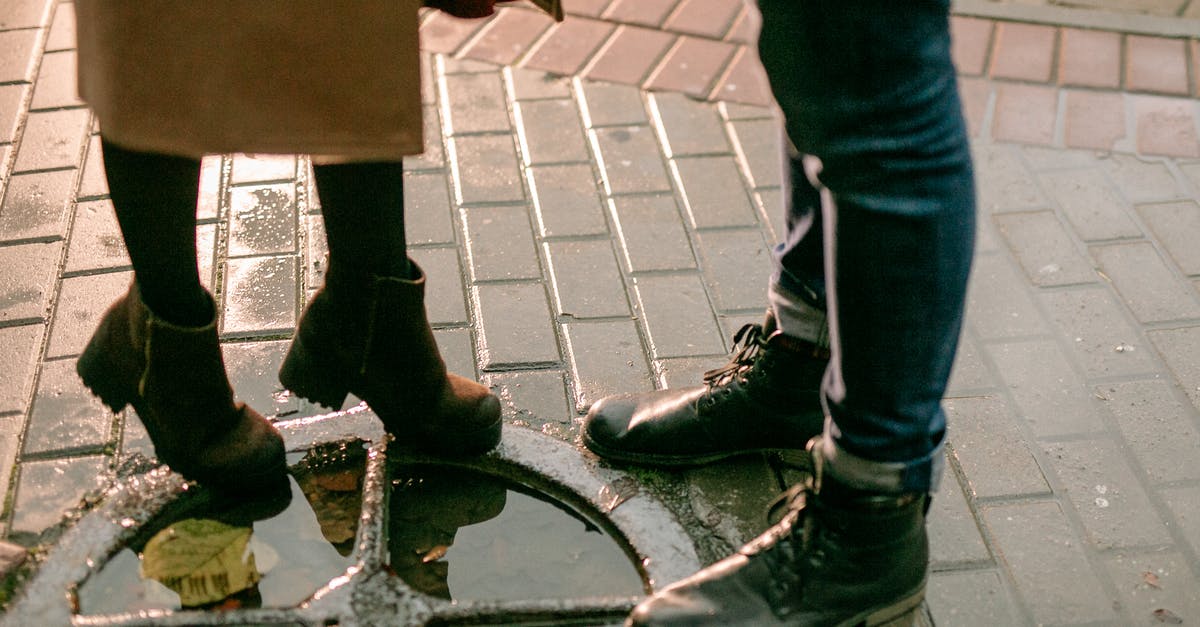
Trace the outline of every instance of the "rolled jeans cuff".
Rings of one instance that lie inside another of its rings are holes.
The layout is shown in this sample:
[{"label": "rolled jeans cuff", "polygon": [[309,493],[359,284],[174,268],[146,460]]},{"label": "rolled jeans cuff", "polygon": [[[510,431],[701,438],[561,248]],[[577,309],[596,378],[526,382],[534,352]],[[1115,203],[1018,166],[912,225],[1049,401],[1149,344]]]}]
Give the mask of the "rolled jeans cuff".
[{"label": "rolled jeans cuff", "polygon": [[786,335],[810,341],[822,348],[830,348],[829,331],[826,312],[810,302],[810,298],[815,298],[815,291],[811,297],[804,297],[782,284],[780,272],[770,282],[768,289],[768,303],[775,317],[777,327]]},{"label": "rolled jeans cuff", "polygon": [[866,459],[848,452],[836,442],[837,427],[827,418],[820,446],[826,470],[831,473],[842,483],[852,488],[875,492],[892,493],[922,492],[933,493],[939,486],[944,466],[944,442],[940,442],[926,457],[900,462],[883,462]]}]

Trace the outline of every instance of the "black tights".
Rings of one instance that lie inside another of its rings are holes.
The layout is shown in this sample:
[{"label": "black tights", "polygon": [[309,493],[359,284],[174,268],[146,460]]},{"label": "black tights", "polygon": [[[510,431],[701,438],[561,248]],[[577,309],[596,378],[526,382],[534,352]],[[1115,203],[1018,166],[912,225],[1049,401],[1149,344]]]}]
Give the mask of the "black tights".
[{"label": "black tights", "polygon": [[[143,301],[156,314],[179,325],[196,326],[208,323],[214,313],[200,280],[196,257],[195,213],[201,160],[126,149],[102,139],[102,148],[110,194]],[[369,162],[314,166],[331,261],[345,276],[408,276],[410,271],[405,242],[402,162]]]}]

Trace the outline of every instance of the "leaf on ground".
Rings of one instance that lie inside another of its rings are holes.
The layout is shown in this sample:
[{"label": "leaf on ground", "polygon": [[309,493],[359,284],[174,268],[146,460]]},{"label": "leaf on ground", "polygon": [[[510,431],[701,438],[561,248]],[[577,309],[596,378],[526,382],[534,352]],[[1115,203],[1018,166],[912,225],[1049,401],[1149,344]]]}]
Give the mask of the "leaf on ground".
[{"label": "leaf on ground", "polygon": [[1161,589],[1161,587],[1158,576],[1155,573],[1148,571],[1142,573],[1144,583],[1148,585],[1157,589]]},{"label": "leaf on ground", "polygon": [[1154,610],[1153,615],[1158,622],[1169,624],[1183,624],[1183,619],[1169,610],[1167,609],[1162,608]]},{"label": "leaf on ground", "polygon": [[260,579],[253,553],[248,550],[252,528],[231,526],[218,521],[203,519],[187,519],[173,524],[156,534],[145,546],[141,568],[143,577],[156,580],[177,593],[183,607],[193,607],[216,602],[255,585]]}]

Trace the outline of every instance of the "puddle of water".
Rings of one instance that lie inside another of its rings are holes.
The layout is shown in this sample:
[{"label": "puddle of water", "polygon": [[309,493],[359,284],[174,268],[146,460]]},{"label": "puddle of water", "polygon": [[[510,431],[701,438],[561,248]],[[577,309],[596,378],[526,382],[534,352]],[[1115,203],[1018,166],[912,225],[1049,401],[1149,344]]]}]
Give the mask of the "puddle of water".
[{"label": "puddle of water", "polygon": [[367,452],[361,443],[342,443],[291,456],[290,493],[257,502],[232,501],[201,490],[175,504],[81,585],[76,594],[77,612],[88,616],[149,610],[225,609],[296,606],[353,564],[353,550],[361,508],[361,490]]},{"label": "puddle of water", "polygon": [[646,593],[644,580],[619,542],[589,516],[545,495],[491,475],[453,467],[425,465],[401,465],[393,468],[389,521],[389,548],[392,570],[413,588],[436,597],[458,601],[477,600],[525,600],[611,596],[637,596]]}]

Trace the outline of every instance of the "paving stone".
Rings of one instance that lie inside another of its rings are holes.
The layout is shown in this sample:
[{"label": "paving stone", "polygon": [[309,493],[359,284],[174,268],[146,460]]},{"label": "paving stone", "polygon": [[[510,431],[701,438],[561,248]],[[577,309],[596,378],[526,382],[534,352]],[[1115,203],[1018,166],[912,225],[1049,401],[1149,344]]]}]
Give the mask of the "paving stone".
[{"label": "paving stone", "polygon": [[56,6],[54,10],[50,30],[45,49],[47,52],[74,49],[76,45],[76,17],[73,3],[64,3]]},{"label": "paving stone", "polygon": [[48,17],[48,9],[53,5],[43,0],[12,0],[6,4],[6,12],[0,19],[0,30],[34,27],[40,27],[44,25]]},{"label": "paving stone", "polygon": [[449,113],[447,133],[455,135],[467,133],[492,132],[509,132],[511,128],[501,74],[494,73],[447,75],[444,79],[449,100],[445,104]]},{"label": "paving stone", "polygon": [[[35,56],[34,49],[39,32],[32,30],[10,30],[6,32],[0,32],[0,82],[12,83],[32,81]],[[0,31],[8,30],[3,27],[3,22],[0,22]]]},{"label": "paving stone", "polygon": [[1125,100],[1122,94],[1076,90],[1066,92],[1066,108],[1064,122],[1064,141],[1067,146],[1078,148],[1089,148],[1106,151],[1112,150],[1116,144],[1127,136],[1125,106]]},{"label": "paving stone", "polygon": [[405,175],[404,186],[405,225],[408,244],[454,243],[455,213],[450,199],[445,172],[440,171],[426,173],[410,173]]},{"label": "paving stone", "polygon": [[595,131],[607,187],[612,195],[623,194],[659,192],[671,192],[671,186],[659,147],[651,128],[646,126],[602,127]]},{"label": "paving stone", "polygon": [[725,37],[726,40],[747,44],[754,44],[757,42],[761,24],[760,16],[754,11],[746,10],[735,20],[733,25]]},{"label": "paving stone", "polygon": [[1187,559],[1177,551],[1158,551],[1141,553],[1123,551],[1107,558],[1105,566],[1119,594],[1121,606],[1141,624],[1168,623],[1172,621],[1159,619],[1155,612],[1165,609],[1180,617],[1192,617],[1200,615],[1200,583],[1192,573]]},{"label": "paving stone", "polygon": [[734,57],[723,74],[718,78],[718,82],[708,96],[709,100],[723,100],[762,106],[772,105],[774,101],[770,86],[758,57],[749,47],[737,49]]},{"label": "paving stone", "polygon": [[734,44],[699,38],[683,36],[672,48],[647,81],[645,87],[650,89],[680,92],[698,98],[705,98],[712,92],[715,82],[732,59],[738,47]]},{"label": "paving stone", "polygon": [[1200,317],[1200,307],[1193,292],[1186,283],[1180,280],[1161,258],[1152,245],[1146,242],[1127,243],[1092,247],[1092,254],[1107,277],[1111,280],[1127,306],[1141,322],[1153,322]]},{"label": "paving stone", "polygon": [[672,164],[677,174],[682,195],[692,226],[696,228],[702,228],[756,225],[758,221],[736,161],[732,157],[716,156],[712,157],[693,157],[673,160]]},{"label": "paving stone", "polygon": [[85,109],[70,109],[55,111],[31,113],[28,117],[14,168],[14,172],[73,167],[78,165],[91,114]]},{"label": "paving stone", "polygon": [[480,73],[485,73],[489,74],[497,71],[497,66],[492,63],[465,58],[445,56],[440,58],[444,69],[442,74],[446,75]]},{"label": "paving stone", "polygon": [[1194,358],[1200,353],[1200,327],[1193,326],[1177,329],[1153,331],[1148,332],[1151,341],[1171,369],[1180,385],[1185,390],[1195,406],[1200,410],[1200,366]]},{"label": "paving stone", "polygon": [[438,107],[426,104],[423,108],[423,126],[424,150],[422,154],[407,156],[402,160],[406,171],[411,170],[438,169],[445,167],[445,152],[442,142],[443,141],[441,123]]},{"label": "paving stone", "polygon": [[1014,147],[980,144],[975,144],[973,148],[973,158],[976,175],[977,191],[980,209],[988,212],[1039,209],[1047,207],[1047,202],[1036,180],[1021,161]]},{"label": "paving stone", "polygon": [[1021,623],[1019,610],[1008,593],[1000,575],[995,570],[977,570],[931,573],[926,593],[926,600],[936,625],[944,627],[971,626],[987,624],[996,625],[1016,625]]},{"label": "paving stone", "polygon": [[62,242],[35,243],[7,246],[0,246],[0,322],[6,323],[23,319],[46,319],[48,302],[54,288],[58,263],[62,250]]},{"label": "paving stone", "polygon": [[986,79],[965,77],[959,77],[959,94],[968,128],[968,132],[971,137],[977,137],[982,134],[993,89],[992,82]]},{"label": "paving stone", "polygon": [[579,113],[573,100],[540,100],[521,103],[518,106],[523,120],[525,156],[525,164],[543,164],[561,162],[587,162],[590,158],[590,152],[585,138]]},{"label": "paving stone", "polygon": [[610,43],[601,50],[585,71],[586,77],[592,80],[605,81],[639,86],[652,69],[657,66],[667,51],[677,39],[675,34],[653,29],[629,25],[623,25],[618,27]]},{"label": "paving stone", "polygon": [[458,164],[456,185],[458,202],[462,204],[485,202],[504,202],[521,201],[525,198],[517,155],[511,137],[506,135],[457,137],[453,139]]},{"label": "paving stone", "polygon": [[637,125],[648,124],[649,120],[642,98],[642,92],[635,87],[597,83],[583,83],[584,101],[588,118],[592,127]]},{"label": "paving stone", "polygon": [[[203,158],[201,164],[197,202],[197,221],[215,221],[221,214],[222,201],[225,195],[221,184],[224,165],[223,157],[214,155]],[[310,199],[315,199],[315,194],[309,193]],[[312,177],[310,168],[309,176],[310,182]]]},{"label": "paving stone", "polygon": [[630,307],[611,240],[597,240],[546,243],[554,280],[557,314],[574,318],[585,318],[630,315]]},{"label": "paving stone", "polygon": [[44,54],[39,68],[39,72],[35,85],[33,99],[29,107],[33,110],[81,106],[85,104],[79,99],[77,89],[77,59],[75,51],[64,51]]},{"label": "paving stone", "polygon": [[1194,101],[1188,99],[1140,96],[1134,99],[1137,133],[1137,145],[1139,152],[1150,154],[1189,157],[1200,156],[1200,142],[1197,137]]},{"label": "paving stone", "polygon": [[774,106],[760,105],[750,105],[734,102],[723,101],[717,103],[718,110],[721,111],[724,118],[731,121],[736,120],[745,120],[776,119],[782,114],[777,114]]},{"label": "paving stone", "polygon": [[296,327],[298,275],[297,258],[293,256],[263,256],[228,260],[225,267],[224,308],[220,329],[224,336],[244,336],[288,332]]},{"label": "paving stone", "polygon": [[644,276],[635,279],[635,287],[638,300],[649,330],[649,342],[653,356],[660,358],[721,354],[725,352],[724,343],[701,279],[694,275],[673,276]]},{"label": "paving stone", "polygon": [[626,22],[651,26],[661,26],[674,9],[680,0],[616,0],[611,3],[605,15],[607,19],[619,22]]},{"label": "paving stone", "polygon": [[1161,490],[1162,497],[1176,519],[1180,530],[1193,551],[1200,550],[1200,487],[1190,487],[1170,488]]},{"label": "paving stone", "polygon": [[1196,241],[1200,241],[1200,206],[1194,200],[1164,204],[1142,205],[1137,207],[1138,212],[1156,238],[1164,247],[1172,259],[1185,274],[1192,275],[1200,274],[1200,249],[1195,246]]},{"label": "paving stone", "polygon": [[590,165],[577,165],[530,167],[530,184],[542,237],[581,235],[600,235],[608,233],[604,204],[600,195],[602,184]]},{"label": "paving stone", "polygon": [[0,240],[45,239],[62,238],[66,235],[68,214],[73,200],[76,171],[72,170],[14,175],[8,181],[3,204],[0,208]]},{"label": "paving stone", "polygon": [[19,545],[8,542],[0,541],[0,578],[7,578],[12,575],[27,561],[29,554],[26,548]]},{"label": "paving stone", "polygon": [[525,206],[505,207],[480,207],[464,209],[466,228],[466,243],[470,253],[474,281],[514,279],[539,279],[542,275],[536,247],[531,234],[528,211]]},{"label": "paving stone", "polygon": [[463,274],[456,248],[409,248],[410,257],[420,265],[426,276],[426,298],[425,305],[430,323],[436,325],[464,324],[470,322],[463,285]]},{"label": "paving stone", "polygon": [[776,119],[740,121],[733,123],[734,131],[747,165],[753,186],[757,188],[766,187],[779,187],[783,185],[784,151],[784,134],[782,126]]},{"label": "paving stone", "polygon": [[1189,91],[1186,42],[1181,40],[1131,34],[1126,36],[1125,77],[1126,89],[1133,91],[1146,91],[1173,94],[1187,95]]},{"label": "paving stone", "polygon": [[109,306],[126,293],[132,281],[132,272],[116,272],[67,278],[62,281],[57,299],[46,358],[54,358],[80,354]]},{"label": "paving stone", "polygon": [[611,5],[611,0],[578,0],[564,7],[564,11],[569,15],[584,15],[590,17],[598,17]]},{"label": "paving stone", "polygon": [[492,370],[518,365],[550,364],[559,362],[560,358],[556,335],[546,297],[545,288],[541,283],[522,283],[518,284],[486,284],[477,286],[479,317],[481,324],[480,349],[484,370]]},{"label": "paving stone", "polygon": [[715,356],[700,357],[674,358],[655,361],[655,369],[662,384],[661,388],[681,388],[702,385],[704,373],[723,366],[728,362],[728,358]]},{"label": "paving stone", "polygon": [[996,78],[1005,78],[1045,83],[1050,79],[1053,67],[1056,37],[1056,28],[1049,26],[1011,22],[998,22],[995,31],[995,43],[991,67],[991,75]]},{"label": "paving stone", "polygon": [[543,72],[519,68],[510,68],[511,82],[511,92],[514,99],[518,101],[548,98],[569,98],[572,94],[572,86],[569,78]]},{"label": "paving stone", "polygon": [[573,401],[577,412],[582,413],[595,401],[612,394],[654,390],[652,376],[644,354],[644,350],[634,322],[630,320],[593,322],[573,322],[562,325],[570,348],[570,364],[572,383]]},{"label": "paving stone", "polygon": [[698,247],[702,258],[706,281],[720,310],[730,310],[763,307],[767,305],[767,284],[773,268],[770,251],[757,229],[749,230],[729,230],[707,231],[698,234]]},{"label": "paving stone", "polygon": [[951,16],[950,26],[952,38],[952,57],[955,63],[956,69],[959,74],[978,75],[983,73],[992,41],[991,36],[995,22],[991,20],[960,16]]},{"label": "paving stone", "polygon": [[318,413],[317,406],[309,403],[285,389],[279,381],[278,373],[290,344],[289,340],[226,343],[221,346],[229,380],[235,392],[236,398],[269,418],[278,419],[293,419]]},{"label": "paving stone", "polygon": [[670,196],[632,196],[613,199],[618,228],[629,272],[653,270],[673,270],[695,268],[696,264],[686,232],[679,217],[674,198]]},{"label": "paving stone", "polygon": [[992,345],[988,349],[1017,406],[1018,412],[1038,438],[1102,431],[1103,427],[1091,390],[1076,377],[1066,357],[1057,345],[1048,341],[1029,341]]},{"label": "paving stone", "polygon": [[446,365],[448,372],[454,373],[471,380],[479,381],[474,350],[475,343],[470,329],[464,328],[454,328],[452,329],[434,329],[434,335],[439,351]]},{"label": "paving stone", "polygon": [[1071,347],[1075,361],[1083,367],[1085,375],[1089,378],[1133,375],[1152,372],[1157,369],[1150,347],[1143,341],[1141,333],[1129,322],[1119,303],[1107,289],[1083,289],[1066,291],[1042,292],[1039,296],[1051,318]]},{"label": "paving stone", "polygon": [[1106,155],[1093,150],[1081,149],[1069,149],[1058,147],[1022,146],[1019,153],[1033,172],[1042,172],[1058,170],[1076,170],[1096,167]]},{"label": "paving stone", "polygon": [[[16,84],[0,86],[0,143],[15,141],[18,124],[24,112],[24,99],[29,86]],[[1,39],[4,33],[0,33]]]},{"label": "paving stone", "polygon": [[21,463],[19,480],[9,537],[26,537],[35,541],[38,534],[59,522],[64,514],[77,506],[86,492],[103,486],[106,481],[107,458],[102,456],[89,456],[65,459]]},{"label": "paving stone", "polygon": [[1128,204],[1097,169],[1079,170],[1043,173],[1040,177],[1046,188],[1062,209],[1075,232],[1085,241],[1122,238],[1141,237],[1141,232],[1136,223],[1131,219]]},{"label": "paving stone", "polygon": [[740,2],[714,2],[710,0],[682,0],[663,25],[664,29],[714,39],[721,39],[733,26],[743,9]]},{"label": "paving stone", "polygon": [[249,187],[235,187],[230,192],[230,216],[228,254],[232,257],[288,253],[297,251],[296,239],[298,219],[294,184],[277,184]]},{"label": "paving stone", "polygon": [[34,369],[38,361],[45,326],[40,323],[20,326],[0,328],[0,363],[5,364],[6,376],[0,380],[0,413],[9,412],[24,412],[28,402]]},{"label": "paving stone", "polygon": [[664,147],[667,155],[672,158],[684,155],[730,153],[731,147],[720,115],[711,104],[698,102],[681,94],[669,93],[652,94],[652,105],[658,113],[657,120],[661,125],[661,131],[664,137]]},{"label": "paving stone", "polygon": [[1114,89],[1120,87],[1122,38],[1120,33],[1107,31],[1072,28],[1062,28],[1058,70],[1059,84]]},{"label": "paving stone", "polygon": [[68,359],[47,362],[42,366],[38,387],[30,414],[23,445],[24,455],[65,451],[78,451],[101,448],[110,441],[113,423],[113,414],[83,383],[76,372],[76,360]]},{"label": "paving stone", "polygon": [[197,244],[197,259],[198,269],[202,286],[211,293],[215,290],[214,282],[214,270],[216,259],[217,224],[198,225],[196,230]]},{"label": "paving stone", "polygon": [[967,304],[967,318],[979,332],[981,339],[989,339],[1035,335],[1044,331],[1046,326],[1035,306],[1023,279],[1004,257],[996,255],[976,256],[969,285]]},{"label": "paving stone", "polygon": [[1158,516],[1149,498],[1139,483],[1139,477],[1124,460],[1117,444],[1107,439],[1086,440],[1044,444],[1045,456],[1059,478],[1080,517],[1091,545],[1102,550],[1113,548],[1170,543],[1168,528]]},{"label": "paving stone", "polygon": [[1097,282],[1098,278],[1090,263],[1078,249],[1076,243],[1052,211],[1039,212],[995,214],[994,219],[1000,233],[1004,236],[1031,282],[1038,286],[1055,286]]},{"label": "paving stone", "polygon": [[64,272],[72,273],[129,266],[130,262],[110,200],[77,203],[66,263]]},{"label": "paving stone", "polygon": [[981,357],[981,352],[975,341],[968,334],[963,333],[960,338],[946,396],[950,397],[970,395],[968,391],[985,389],[994,387],[995,383]]},{"label": "paving stone", "polygon": [[769,188],[767,189],[760,189],[755,192],[760,206],[760,215],[764,213],[767,219],[770,232],[768,236],[769,241],[777,243],[784,241],[787,233],[786,222],[786,209],[784,205],[782,188]]},{"label": "paving stone", "polygon": [[982,507],[982,514],[1006,566],[1024,602],[1032,611],[1034,620],[1039,624],[1101,622],[1114,622],[1116,617],[1103,585],[1089,564],[1080,541],[1073,532],[1069,522],[1059,504],[1053,501]]},{"label": "paving stone", "polygon": [[992,133],[996,140],[1047,145],[1054,141],[1055,125],[1058,114],[1058,90],[1053,87],[1012,83],[1000,83],[996,88],[995,118]]},{"label": "paving stone", "polygon": [[935,565],[989,561],[991,556],[984,542],[977,522],[968,504],[962,488],[951,470],[947,468],[928,515],[928,531],[930,539],[930,562]]},{"label": "paving stone", "polygon": [[125,461],[134,455],[140,455],[146,459],[156,459],[155,451],[151,440],[144,426],[137,417],[135,411],[130,408],[125,414],[121,438],[121,460]]},{"label": "paving stone", "polygon": [[456,18],[441,12],[435,12],[430,18],[422,23],[420,29],[421,47],[424,51],[434,53],[452,53],[485,24],[486,20],[470,20]]},{"label": "paving stone", "polygon": [[1044,494],[1049,493],[1050,489],[1033,454],[1033,444],[1005,401],[996,396],[979,396],[959,399],[947,399],[943,402],[948,419],[948,435],[954,456],[959,463],[968,482],[967,488],[975,499],[991,497]]},{"label": "paving stone", "polygon": [[529,428],[562,440],[573,442],[578,430],[573,404],[568,402],[564,374],[560,372],[535,371],[530,372],[502,373],[490,376],[489,380],[501,402],[505,418],[513,424]]},{"label": "paving stone", "polygon": [[578,17],[557,24],[535,49],[524,58],[523,66],[564,75],[576,74],[599,48],[612,35],[615,25],[605,21]]},{"label": "paving stone", "polygon": [[1161,159],[1147,159],[1132,155],[1117,154],[1107,155],[1101,164],[1127,199],[1134,202],[1145,202],[1176,199],[1180,196],[1179,185]]},{"label": "paving stone", "polygon": [[1177,399],[1170,383],[1160,380],[1105,384],[1096,387],[1097,394],[1115,418],[1127,445],[1150,480],[1155,483],[1200,479],[1200,434],[1185,403]]},{"label": "paving stone", "polygon": [[478,37],[474,38],[461,53],[464,57],[482,60],[502,65],[512,64],[536,41],[539,36],[554,24],[553,19],[539,11],[530,11],[510,8],[497,12]]},{"label": "paving stone", "polygon": [[780,492],[777,478],[762,456],[748,456],[719,462],[687,471],[686,487],[692,510],[708,531],[714,532],[731,545],[739,546],[762,534],[764,523],[764,508]]},{"label": "paving stone", "polygon": [[297,159],[293,156],[237,154],[232,157],[230,184],[235,185],[272,181],[291,180],[296,179],[297,167]]}]

